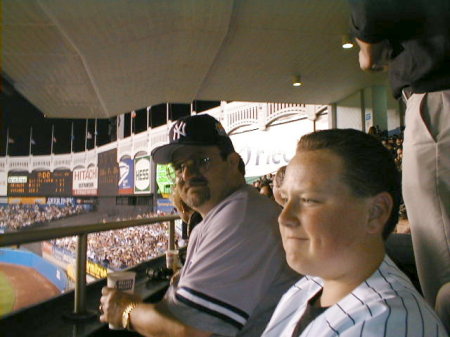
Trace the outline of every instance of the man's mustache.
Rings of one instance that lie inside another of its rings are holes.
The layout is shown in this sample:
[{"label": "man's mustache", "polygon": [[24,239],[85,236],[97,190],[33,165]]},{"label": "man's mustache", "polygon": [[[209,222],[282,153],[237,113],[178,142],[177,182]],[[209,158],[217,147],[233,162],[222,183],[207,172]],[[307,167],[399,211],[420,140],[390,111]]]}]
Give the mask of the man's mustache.
[{"label": "man's mustache", "polygon": [[207,183],[207,180],[205,178],[201,177],[194,177],[186,181],[185,182],[185,186],[190,187],[199,185],[203,185]]}]

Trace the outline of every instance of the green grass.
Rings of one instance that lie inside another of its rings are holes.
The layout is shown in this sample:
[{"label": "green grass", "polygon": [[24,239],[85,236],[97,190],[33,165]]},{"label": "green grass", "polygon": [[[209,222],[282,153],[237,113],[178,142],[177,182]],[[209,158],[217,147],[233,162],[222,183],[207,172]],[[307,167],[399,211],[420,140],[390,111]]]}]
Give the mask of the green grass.
[{"label": "green grass", "polygon": [[12,311],[13,309],[14,304],[15,300],[15,293],[14,289],[5,274],[0,270],[0,317]]}]

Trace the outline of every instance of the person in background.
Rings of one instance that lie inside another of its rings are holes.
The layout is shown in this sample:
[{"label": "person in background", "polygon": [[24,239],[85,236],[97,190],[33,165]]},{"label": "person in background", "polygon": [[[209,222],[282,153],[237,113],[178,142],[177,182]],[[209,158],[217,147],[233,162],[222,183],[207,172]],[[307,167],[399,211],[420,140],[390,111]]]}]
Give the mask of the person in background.
[{"label": "person in background", "polygon": [[169,143],[151,151],[154,162],[162,164],[171,163],[175,174],[176,187],[181,198],[188,206],[200,213],[203,219],[194,229],[189,239],[186,261],[181,271],[180,278],[171,284],[163,300],[155,304],[146,304],[134,297],[111,288],[102,288],[100,320],[132,329],[146,336],[196,337],[213,336],[260,336],[282,294],[295,282],[296,276],[286,263],[277,222],[279,207],[245,183],[240,157],[235,151],[231,141],[219,121],[208,115],[195,115],[176,120],[169,132]]},{"label": "person in background", "polygon": [[282,185],[284,178],[287,165],[284,165],[277,170],[273,183],[273,193],[275,201],[280,205],[284,204],[283,203],[280,193],[280,189]]},{"label": "person in background", "polygon": [[397,224],[394,232],[400,234],[409,234],[411,233],[409,221],[407,215],[406,209],[403,203],[400,205],[399,216],[399,220]]},{"label": "person in background", "polygon": [[259,180],[255,180],[253,183],[253,187],[257,189],[259,192],[261,185],[261,181]]},{"label": "person in background", "polygon": [[274,200],[273,192],[269,182],[263,182],[261,185],[260,190],[260,194],[267,196],[269,199]]},{"label": "person in background", "polygon": [[370,135],[374,136],[375,138],[380,139],[380,136],[376,127],[375,126],[371,126],[368,131],[367,133]]},{"label": "person in background", "polygon": [[[427,301],[433,306],[438,300],[441,305],[435,307],[450,332],[450,293],[446,293],[450,288],[450,0],[395,0],[349,0],[351,10],[352,30],[360,49],[359,56],[360,68],[371,71],[383,68],[380,64],[387,62],[394,97],[401,99],[406,103],[405,125],[402,166],[403,178],[403,195],[410,222],[416,263],[422,290]],[[444,302],[439,296],[447,298]],[[380,57],[383,53],[387,57]]]},{"label": "person in background", "polygon": [[331,337],[337,336],[354,337],[402,337],[447,336],[445,329],[434,312],[415,289],[411,282],[385,253],[385,241],[397,223],[401,193],[400,178],[392,157],[377,139],[363,132],[351,129],[335,129],[320,131],[303,136],[298,143],[295,156],[288,165],[281,191],[284,207],[279,217],[279,224],[288,263],[294,270],[305,276],[284,295],[262,337],[294,337],[298,336]]},{"label": "person in background", "polygon": [[202,221],[202,216],[197,212],[187,205],[181,198],[179,194],[178,190],[175,185],[173,189],[171,197],[177,211],[182,221],[182,239],[187,241],[195,226]]}]

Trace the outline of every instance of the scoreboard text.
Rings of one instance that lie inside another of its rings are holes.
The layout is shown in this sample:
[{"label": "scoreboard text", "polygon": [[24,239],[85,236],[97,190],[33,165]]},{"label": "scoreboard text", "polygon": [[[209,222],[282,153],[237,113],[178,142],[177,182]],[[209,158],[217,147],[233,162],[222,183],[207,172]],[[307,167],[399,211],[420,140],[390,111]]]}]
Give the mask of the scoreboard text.
[{"label": "scoreboard text", "polygon": [[70,196],[72,192],[72,171],[56,171],[52,172],[48,171],[35,171],[31,173],[22,172],[20,173],[13,173],[8,176],[8,196]]}]

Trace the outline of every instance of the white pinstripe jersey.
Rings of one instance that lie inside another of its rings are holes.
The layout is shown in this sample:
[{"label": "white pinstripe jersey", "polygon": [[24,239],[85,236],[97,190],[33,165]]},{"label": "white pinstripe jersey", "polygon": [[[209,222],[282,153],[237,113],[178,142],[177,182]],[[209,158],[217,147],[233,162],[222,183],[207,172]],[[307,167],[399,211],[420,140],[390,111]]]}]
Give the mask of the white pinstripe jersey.
[{"label": "white pinstripe jersey", "polygon": [[[447,333],[434,312],[425,302],[406,276],[397,267],[387,255],[383,262],[374,274],[336,304],[330,307],[309,324],[300,336],[305,337],[400,337],[447,337]],[[307,302],[322,288],[323,280],[317,277],[306,276],[298,282],[283,296],[262,336],[267,337],[291,337],[295,326],[305,310]]]}]

